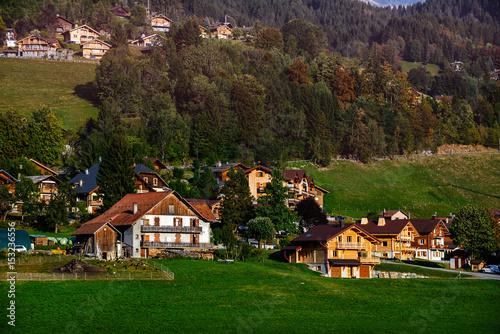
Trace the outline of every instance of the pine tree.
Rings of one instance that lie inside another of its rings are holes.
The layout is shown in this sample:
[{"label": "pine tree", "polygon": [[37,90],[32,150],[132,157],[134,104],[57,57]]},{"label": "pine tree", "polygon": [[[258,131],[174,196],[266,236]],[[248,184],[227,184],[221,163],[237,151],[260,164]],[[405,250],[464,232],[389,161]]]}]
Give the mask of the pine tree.
[{"label": "pine tree", "polygon": [[222,220],[221,221],[223,225],[232,227],[233,229],[238,226],[247,224],[252,215],[252,196],[248,185],[248,181],[242,169],[239,169],[236,173],[232,167],[227,175],[229,179],[225,184],[221,191],[224,196],[221,211]]}]

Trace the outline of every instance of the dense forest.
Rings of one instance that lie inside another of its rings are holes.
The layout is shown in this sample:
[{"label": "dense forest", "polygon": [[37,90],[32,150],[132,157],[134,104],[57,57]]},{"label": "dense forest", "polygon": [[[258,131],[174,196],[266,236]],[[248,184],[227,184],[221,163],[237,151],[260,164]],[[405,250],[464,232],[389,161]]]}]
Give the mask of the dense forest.
[{"label": "dense forest", "polygon": [[[63,164],[72,171],[89,167],[108,152],[113,144],[125,139],[130,153],[140,161],[144,156],[157,157],[175,164],[196,159],[208,163],[222,160],[273,165],[280,161],[301,158],[314,159],[323,165],[339,155],[367,161],[374,156],[407,154],[436,148],[446,143],[479,144],[497,148],[500,135],[500,82],[490,79],[490,72],[500,67],[500,2],[480,0],[461,1],[428,0],[423,4],[390,9],[372,7],[362,2],[349,0],[257,1],[151,1],[152,10],[165,13],[173,19],[174,25],[150,56],[139,55],[131,51],[126,40],[151,31],[144,20],[144,7],[128,1],[56,1],[50,3],[27,0],[22,1],[4,1],[0,13],[7,26],[13,26],[26,34],[35,29],[48,33],[54,12],[77,22],[110,29],[112,49],[105,55],[96,71],[95,87],[100,103],[100,117],[90,120],[77,134],[67,134],[66,154],[56,161],[51,158],[37,157],[46,164]],[[30,149],[22,150],[16,141],[27,136],[30,127],[22,125],[14,112],[1,115],[3,124],[21,124],[13,128],[0,125],[0,152],[5,160],[27,155]],[[224,15],[229,15],[234,26],[252,26],[251,33],[238,41],[199,38],[199,24],[224,20]],[[400,60],[437,64],[441,72],[435,77],[422,66],[403,74]],[[118,21],[106,10],[116,4],[128,5],[133,15],[128,22]],[[455,60],[463,62],[459,71],[448,65]],[[435,94],[449,96],[438,103]]]}]

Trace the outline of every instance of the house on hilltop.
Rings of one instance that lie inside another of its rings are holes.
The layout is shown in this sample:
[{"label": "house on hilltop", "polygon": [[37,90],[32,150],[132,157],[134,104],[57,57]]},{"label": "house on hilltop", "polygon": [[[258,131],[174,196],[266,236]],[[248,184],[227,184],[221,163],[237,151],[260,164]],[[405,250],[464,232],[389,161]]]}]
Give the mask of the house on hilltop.
[{"label": "house on hilltop", "polygon": [[98,38],[100,36],[100,32],[86,25],[82,26],[76,27],[63,33],[64,42],[67,43],[83,44]]},{"label": "house on hilltop", "polygon": [[150,20],[153,31],[166,32],[168,32],[171,26],[172,22],[173,21],[164,15],[160,14],[155,16]]},{"label": "house on hilltop", "polygon": [[60,16],[61,15],[57,14],[57,18],[55,24],[56,29],[56,33],[61,34],[62,36],[63,33],[72,29],[76,26],[76,24],[69,20]]},{"label": "house on hilltop", "polygon": [[45,38],[35,34],[32,34],[22,39],[17,41],[16,44],[18,47],[18,56],[26,58],[42,58],[46,56],[48,57],[57,55],[57,49],[61,48],[59,41],[55,38]]}]

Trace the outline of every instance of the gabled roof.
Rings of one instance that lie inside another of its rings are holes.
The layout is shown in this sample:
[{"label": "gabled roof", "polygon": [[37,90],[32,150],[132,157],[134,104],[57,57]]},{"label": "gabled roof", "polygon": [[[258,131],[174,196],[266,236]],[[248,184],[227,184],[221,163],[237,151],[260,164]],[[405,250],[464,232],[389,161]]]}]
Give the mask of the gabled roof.
[{"label": "gabled roof", "polygon": [[157,174],[157,172],[142,164],[136,164],[134,168],[134,171],[135,173],[144,172]]},{"label": "gabled roof", "polygon": [[386,218],[392,217],[394,215],[399,212],[401,212],[406,216],[408,217],[408,215],[402,211],[400,210],[385,210],[380,213],[379,216],[382,216]]},{"label": "gabled roof", "polygon": [[207,220],[210,221],[216,221],[217,219],[210,209],[209,204],[208,206],[207,200],[201,199],[185,199],[195,210]]},{"label": "gabled roof", "polygon": [[120,233],[116,228],[107,222],[97,222],[91,223],[89,222],[84,224],[71,235],[90,235],[94,234],[106,225],[113,229],[117,232]]},{"label": "gabled roof", "polygon": [[160,38],[164,39],[163,37],[157,34],[153,34],[151,35],[139,38],[135,40],[129,42],[129,44],[134,44],[141,41],[148,39],[153,38],[153,37],[158,39]]},{"label": "gabled roof", "polygon": [[[75,190],[76,194],[88,194],[94,192],[98,188],[97,181],[97,176],[99,169],[99,162],[92,166],[92,167],[85,171],[80,173],[69,181],[69,184],[76,185]],[[80,181],[82,181],[82,185],[80,187]],[[85,172],[88,171],[88,173]]]},{"label": "gabled roof", "polygon": [[301,181],[305,176],[306,178],[306,174],[305,170],[283,170],[283,174],[286,179],[290,180],[294,181],[293,180],[297,179]]},{"label": "gabled roof", "polygon": [[292,240],[292,243],[317,242],[326,242],[335,237],[347,231],[352,229],[363,236],[365,238],[371,241],[376,243],[380,243],[380,240],[379,240],[364,229],[364,226],[362,227],[357,224],[347,224],[343,226],[331,224],[324,224],[316,226]]},{"label": "gabled roof", "polygon": [[[411,223],[415,228],[419,234],[427,234],[432,233],[437,226],[438,226],[441,222],[446,229],[445,233],[446,232],[448,232],[448,227],[447,229],[446,225],[443,220],[437,219],[406,219],[401,221],[410,221]],[[387,223],[390,224],[395,221],[399,221],[400,220],[393,220]]]},{"label": "gabled roof", "polygon": [[96,30],[92,28],[87,25],[81,25],[83,26],[79,26],[74,28],[68,31],[71,32],[78,29],[87,28],[92,31],[98,35],[100,35],[100,33]]},{"label": "gabled roof", "polygon": [[361,226],[368,232],[374,235],[396,235],[402,232],[405,227],[409,225],[416,231],[415,227],[411,224],[410,220],[407,219],[403,220],[386,220],[385,225],[381,226],[377,225],[378,222],[370,221],[366,224],[355,224]]},{"label": "gabled roof", "polygon": [[92,43],[96,43],[97,41],[97,43],[105,45],[110,48],[112,47],[112,45],[97,38],[95,38],[93,39],[88,41],[81,44],[82,46]]},{"label": "gabled roof", "polygon": [[151,18],[151,20],[155,19],[156,18],[163,18],[170,22],[172,22],[172,20],[164,15],[162,14],[158,14],[160,15],[157,15]]},{"label": "gabled roof", "polygon": [[55,44],[55,43],[59,44],[59,41],[55,38],[45,38],[35,34],[32,34],[28,36],[17,41],[16,40],[16,44],[18,44],[22,41],[31,37],[35,37],[42,41],[46,42],[48,44]]},{"label": "gabled roof", "polygon": [[33,159],[29,159],[29,161],[33,163],[42,169],[52,174],[53,175],[57,175],[59,174],[55,171],[51,169],[37,161]]},{"label": "gabled roof", "polygon": [[12,176],[4,170],[2,169],[0,169],[0,180],[4,181],[6,183],[11,183],[11,184],[19,182],[19,180]]},{"label": "gabled roof", "polygon": [[240,166],[241,166],[243,170],[247,170],[249,168],[241,163],[226,163],[224,164],[217,164],[210,167],[213,173],[221,173],[235,167]]},{"label": "gabled roof", "polygon": [[329,191],[315,184],[314,187],[316,189],[322,192],[327,194],[330,193]]},{"label": "gabled roof", "polygon": [[43,181],[50,180],[60,185],[61,181],[52,175],[40,175],[42,176],[36,175],[38,176],[26,176],[29,178],[33,181],[34,184],[37,184]]},{"label": "gabled roof", "polygon": [[60,17],[58,13],[57,15],[57,19],[60,20],[58,19],[65,21],[69,23],[73,26],[76,24],[71,21],[61,16]]},{"label": "gabled roof", "polygon": [[156,158],[151,158],[152,162],[160,168],[160,170],[167,169],[167,167],[160,159]]},{"label": "gabled roof", "polygon": [[272,169],[265,167],[261,165],[257,165],[257,166],[244,170],[245,174],[247,174],[253,171],[254,170],[262,170],[268,173],[272,173]]}]

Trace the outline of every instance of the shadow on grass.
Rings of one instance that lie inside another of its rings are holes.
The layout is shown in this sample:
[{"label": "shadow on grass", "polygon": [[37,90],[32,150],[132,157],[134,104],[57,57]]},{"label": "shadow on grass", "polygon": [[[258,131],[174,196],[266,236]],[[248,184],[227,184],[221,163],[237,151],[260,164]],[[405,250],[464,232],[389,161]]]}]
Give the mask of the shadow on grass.
[{"label": "shadow on grass", "polygon": [[74,95],[78,96],[80,98],[88,101],[92,103],[93,106],[97,106],[100,104],[99,101],[98,93],[97,89],[94,84],[94,82],[90,81],[92,82],[88,82],[85,84],[81,84],[74,87]]},{"label": "shadow on grass", "polygon": [[500,199],[500,196],[498,196],[482,192],[471,189],[456,185],[449,183],[448,184],[452,187],[453,187],[468,191],[474,193],[482,195],[489,197]]},{"label": "shadow on grass", "polygon": [[285,257],[283,252],[281,251],[277,251],[268,255],[268,259],[271,260],[279,262],[289,263],[288,262]]}]

